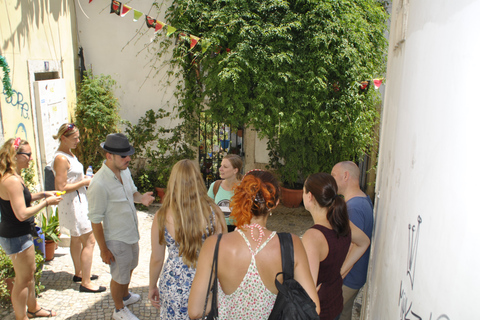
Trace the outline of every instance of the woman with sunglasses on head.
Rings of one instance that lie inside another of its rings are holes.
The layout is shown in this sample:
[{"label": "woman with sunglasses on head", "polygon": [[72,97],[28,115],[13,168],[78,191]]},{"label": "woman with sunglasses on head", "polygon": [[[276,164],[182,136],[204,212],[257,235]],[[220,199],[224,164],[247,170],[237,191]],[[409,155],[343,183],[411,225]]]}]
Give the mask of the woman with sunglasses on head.
[{"label": "woman with sunglasses on head", "polygon": [[370,240],[366,234],[349,221],[346,204],[343,198],[337,194],[338,189],[335,179],[328,173],[317,173],[309,176],[304,184],[303,197],[304,206],[311,214],[315,224],[306,231],[302,239],[307,254],[311,272],[316,285],[321,306],[320,320],[327,320],[339,319],[343,306],[342,288],[343,280],[353,266],[366,250],[370,244]]},{"label": "woman with sunglasses on head", "polygon": [[[278,204],[280,196],[279,184],[273,174],[267,171],[255,170],[247,173],[235,191],[232,201],[232,215],[235,219],[237,227],[235,231],[224,235],[221,239],[218,251],[218,313],[219,319],[268,319],[273,308],[278,292],[275,283],[277,273],[282,272],[282,261],[280,241],[275,231],[271,231],[266,228],[267,220],[272,211]],[[192,286],[189,301],[188,312],[192,320],[200,318],[203,314],[210,277],[217,236],[213,235],[206,240],[200,252],[197,270]],[[298,236],[292,235],[294,251],[294,279],[299,282],[314,302],[318,313],[320,309],[305,250]],[[209,301],[207,309],[211,306]]]},{"label": "woman with sunglasses on head", "polygon": [[97,279],[98,275],[91,275],[91,269],[95,240],[92,229],[91,223],[88,218],[88,206],[86,194],[86,188],[90,184],[91,178],[84,175],[83,165],[81,164],[71,150],[76,148],[80,140],[78,128],[73,124],[65,124],[61,125],[57,133],[53,138],[59,141],[59,147],[54,156],[52,164],[52,169],[55,176],[55,188],[60,191],[65,191],[64,200],[58,207],[60,225],[70,231],[70,251],[74,266],[74,271],[73,282],[81,282],[79,289],[82,292],[101,292],[106,290],[106,287],[94,285],[91,281]]},{"label": "woman with sunglasses on head", "polygon": [[[35,256],[35,251],[32,238],[38,236],[35,227],[34,216],[49,205],[57,205],[63,198],[56,196],[55,191],[31,194],[25,184],[21,176],[21,170],[28,168],[31,157],[31,148],[27,141],[17,138],[7,140],[0,150],[0,210],[1,214],[0,227],[0,244],[12,261],[15,273],[15,280],[11,296],[16,319],[25,319],[37,317],[51,317],[56,315],[55,311],[44,309],[39,306],[36,299],[34,273],[36,269]],[[40,201],[35,205],[30,207],[31,201]]]}]

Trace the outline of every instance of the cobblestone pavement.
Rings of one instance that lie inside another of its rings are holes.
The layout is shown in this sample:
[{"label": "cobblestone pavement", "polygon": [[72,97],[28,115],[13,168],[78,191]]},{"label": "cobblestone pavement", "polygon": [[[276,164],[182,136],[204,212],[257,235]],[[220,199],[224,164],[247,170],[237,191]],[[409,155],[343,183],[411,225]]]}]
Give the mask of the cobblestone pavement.
[{"label": "cobblestone pavement", "polygon": [[[99,279],[94,282],[107,287],[107,291],[102,293],[82,293],[78,292],[79,284],[72,281],[73,273],[73,264],[71,260],[68,247],[60,247],[56,250],[54,259],[45,263],[41,280],[45,288],[38,299],[39,304],[44,308],[56,310],[57,314],[56,319],[111,319],[114,307],[113,301],[110,294],[110,280],[109,267],[101,261],[98,245],[94,252],[92,273],[99,275]],[[138,211],[140,238],[140,259],[138,267],[134,271],[130,287],[133,292],[140,294],[143,298],[139,302],[128,307],[140,320],[153,319],[159,319],[159,312],[148,302],[148,274],[150,254],[150,230],[154,214],[160,205],[153,204],[148,211]],[[293,209],[284,207],[280,205],[268,220],[267,227],[272,230],[292,232],[300,236],[314,223],[310,215],[303,207]],[[0,308],[0,319],[7,320],[15,320],[11,306],[6,308]],[[358,313],[360,305],[356,305]]]}]

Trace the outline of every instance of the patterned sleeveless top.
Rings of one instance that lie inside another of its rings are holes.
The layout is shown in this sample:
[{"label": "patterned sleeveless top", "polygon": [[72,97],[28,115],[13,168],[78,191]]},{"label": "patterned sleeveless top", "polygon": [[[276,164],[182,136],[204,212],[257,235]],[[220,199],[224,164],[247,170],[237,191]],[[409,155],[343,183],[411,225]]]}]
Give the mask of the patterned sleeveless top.
[{"label": "patterned sleeveless top", "polygon": [[250,243],[243,232],[237,229],[245,241],[252,255],[252,258],[248,270],[238,288],[232,294],[228,295],[224,293],[218,281],[218,307],[219,319],[226,319],[247,320],[256,319],[254,320],[268,319],[275,302],[277,295],[272,293],[265,287],[257,269],[255,257],[277,233],[273,231],[266,241],[254,252],[251,247]]}]

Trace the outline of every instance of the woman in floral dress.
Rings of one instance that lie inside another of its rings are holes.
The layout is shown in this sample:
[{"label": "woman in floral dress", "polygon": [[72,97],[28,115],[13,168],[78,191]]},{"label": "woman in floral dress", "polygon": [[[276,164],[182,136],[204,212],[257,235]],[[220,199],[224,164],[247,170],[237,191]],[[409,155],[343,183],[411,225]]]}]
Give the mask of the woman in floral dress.
[{"label": "woman in floral dress", "polygon": [[[189,320],[187,309],[191,285],[195,274],[199,251],[207,236],[227,231],[223,213],[208,195],[197,163],[190,160],[181,160],[174,165],[170,176],[162,206],[155,215],[151,232],[152,250],[150,264],[149,298],[153,306],[160,309],[160,319],[178,320],[183,319]],[[164,266],[166,249],[168,247],[168,255]]]}]

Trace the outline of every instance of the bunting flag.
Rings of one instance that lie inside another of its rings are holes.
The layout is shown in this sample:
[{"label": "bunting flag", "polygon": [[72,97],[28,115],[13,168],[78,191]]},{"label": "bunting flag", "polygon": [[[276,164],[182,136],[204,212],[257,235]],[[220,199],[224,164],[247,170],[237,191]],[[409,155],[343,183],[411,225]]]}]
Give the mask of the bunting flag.
[{"label": "bunting flag", "polygon": [[114,0],[112,0],[111,7],[111,12],[109,13],[114,13],[120,16],[121,2]]},{"label": "bunting flag", "polygon": [[156,24],[157,20],[151,17],[147,16],[146,17],[146,24],[148,28],[155,28],[156,26]]},{"label": "bunting flag", "polygon": [[384,79],[382,78],[380,79],[373,79],[374,84],[375,88],[375,89],[379,89],[379,88],[381,85]]},{"label": "bunting flag", "polygon": [[155,33],[159,32],[165,25],[166,24],[162,22],[157,20],[156,23],[155,29]]},{"label": "bunting flag", "polygon": [[89,0],[89,4],[90,3],[94,0]]},{"label": "bunting flag", "polygon": [[169,36],[174,33],[177,29],[172,26],[168,25],[167,30],[167,36]]},{"label": "bunting flag", "polygon": [[120,16],[123,17],[133,8],[129,6],[124,4],[121,9],[121,13]]},{"label": "bunting flag", "polygon": [[135,9],[134,10],[134,16],[133,21],[135,21],[135,22],[139,20],[139,19],[143,14],[143,13]]},{"label": "bunting flag", "polygon": [[190,49],[193,49],[195,47],[199,40],[199,37],[198,37],[191,35],[190,36]]},{"label": "bunting flag", "polygon": [[370,86],[370,82],[372,81],[364,81],[360,82],[360,93],[364,93],[367,92]]}]

